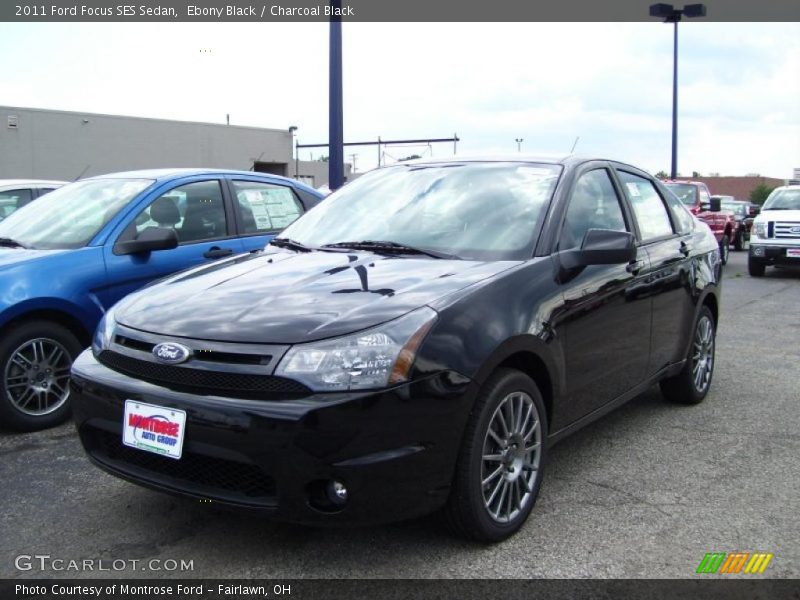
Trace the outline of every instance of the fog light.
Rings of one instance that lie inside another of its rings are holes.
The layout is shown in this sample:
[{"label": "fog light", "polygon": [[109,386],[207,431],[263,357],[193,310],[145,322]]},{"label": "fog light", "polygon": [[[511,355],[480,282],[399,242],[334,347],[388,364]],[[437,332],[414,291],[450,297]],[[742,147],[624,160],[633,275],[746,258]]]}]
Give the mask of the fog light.
[{"label": "fog light", "polygon": [[765,248],[756,246],[752,248],[753,255],[756,256],[760,256],[758,257],[764,256],[764,249]]},{"label": "fog light", "polygon": [[339,506],[343,505],[347,500],[348,494],[347,489],[343,483],[335,480],[329,482],[327,488],[327,494],[331,502]]}]

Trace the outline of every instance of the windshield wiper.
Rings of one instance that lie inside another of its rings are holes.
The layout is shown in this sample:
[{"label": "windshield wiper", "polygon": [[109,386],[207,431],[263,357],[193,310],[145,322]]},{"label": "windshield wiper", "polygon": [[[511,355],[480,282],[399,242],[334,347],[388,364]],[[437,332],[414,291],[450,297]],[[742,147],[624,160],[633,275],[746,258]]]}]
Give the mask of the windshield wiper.
[{"label": "windshield wiper", "polygon": [[23,244],[17,241],[10,238],[0,237],[0,246],[14,247],[26,249],[28,247]]},{"label": "windshield wiper", "polygon": [[310,252],[314,249],[306,246],[300,242],[287,238],[276,237],[270,241],[270,245],[286,248],[300,252]]},{"label": "windshield wiper", "polygon": [[371,250],[379,253],[410,254],[414,254],[425,255],[433,258],[442,259],[461,260],[458,256],[428,249],[419,248],[391,241],[362,240],[364,241],[341,242],[326,244],[321,248],[347,248],[359,250]]}]

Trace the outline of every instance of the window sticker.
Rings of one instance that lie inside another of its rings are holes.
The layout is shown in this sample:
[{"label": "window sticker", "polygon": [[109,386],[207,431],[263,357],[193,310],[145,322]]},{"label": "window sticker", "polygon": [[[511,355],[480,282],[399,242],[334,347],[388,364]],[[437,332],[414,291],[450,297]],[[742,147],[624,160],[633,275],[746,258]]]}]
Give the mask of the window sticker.
[{"label": "window sticker", "polygon": [[641,195],[637,184],[633,182],[627,182],[626,185],[628,189],[630,196],[635,197],[640,197]]}]

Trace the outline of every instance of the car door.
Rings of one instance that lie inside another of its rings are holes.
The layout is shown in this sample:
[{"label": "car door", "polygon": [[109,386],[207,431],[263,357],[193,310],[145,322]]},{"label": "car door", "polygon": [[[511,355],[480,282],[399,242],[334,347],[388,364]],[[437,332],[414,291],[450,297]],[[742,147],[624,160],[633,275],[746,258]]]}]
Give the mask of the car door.
[{"label": "car door", "polygon": [[[236,238],[232,210],[222,178],[207,178],[187,182],[177,183],[128,217],[121,232],[116,237],[112,236],[106,244],[104,251],[108,282],[104,299],[107,306],[151,281],[181,270],[217,260],[243,251],[241,241]],[[140,254],[121,255],[114,251],[119,242],[133,239],[149,227],[174,228],[179,242],[177,248]]]},{"label": "car door", "polygon": [[261,249],[282,230],[304,213],[305,207],[291,187],[287,185],[236,177],[229,180],[232,202],[238,230],[242,237],[241,241],[245,251]]},{"label": "car door", "polygon": [[650,267],[645,271],[648,294],[652,297],[652,320],[650,361],[648,367],[648,375],[652,375],[671,363],[680,359],[687,332],[690,328],[693,315],[691,261],[693,220],[678,199],[658,188],[657,184],[647,175],[627,167],[620,166],[615,171],[630,206],[643,248],[648,252]]},{"label": "car door", "polygon": [[[564,383],[567,400],[565,404],[566,422],[575,421],[631,389],[644,380],[649,354],[651,307],[650,299],[641,292],[643,273],[649,267],[646,251],[638,249],[636,260],[629,264],[611,265],[592,265],[559,275],[565,305],[560,325],[564,333],[564,350],[565,372],[569,374]],[[578,175],[571,191],[558,238],[557,251],[579,248],[588,229],[609,229],[634,233],[631,216],[622,202],[608,166],[599,167],[594,163]]]}]

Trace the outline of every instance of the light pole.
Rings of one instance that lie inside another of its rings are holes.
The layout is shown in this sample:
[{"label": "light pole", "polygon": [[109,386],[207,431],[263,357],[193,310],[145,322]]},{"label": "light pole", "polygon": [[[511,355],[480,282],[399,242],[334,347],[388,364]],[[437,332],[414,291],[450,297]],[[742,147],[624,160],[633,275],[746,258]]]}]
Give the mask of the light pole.
[{"label": "light pole", "polygon": [[330,0],[330,4],[333,14],[330,18],[329,59],[329,186],[332,192],[341,187],[344,183],[343,114],[342,52],[341,16],[335,16],[341,14],[341,0]]},{"label": "light pole", "polygon": [[289,133],[292,135],[293,149],[295,161],[294,178],[297,179],[298,177],[298,167],[299,157],[297,145],[296,134],[298,127],[293,125],[289,127]]},{"label": "light pole", "polygon": [[524,140],[523,138],[515,138],[515,142],[517,143],[518,148],[518,152],[521,152],[521,145]]},{"label": "light pole", "polygon": [[678,65],[678,24],[684,15],[689,18],[706,16],[706,6],[702,4],[689,4],[680,9],[675,9],[672,4],[658,3],[650,6],[649,13],[651,17],[661,18],[666,23],[674,23],[673,42],[673,95],[672,118],[672,145],[671,168],[671,179],[677,178],[677,87]]}]

